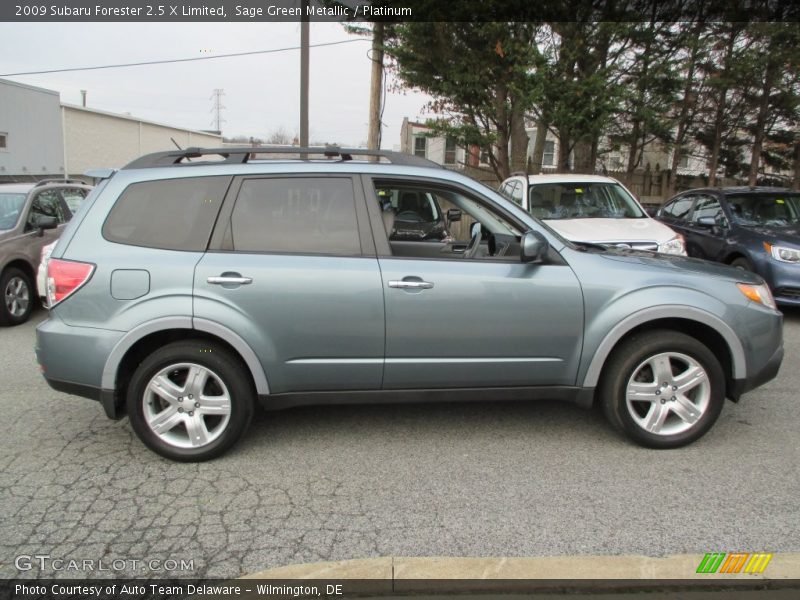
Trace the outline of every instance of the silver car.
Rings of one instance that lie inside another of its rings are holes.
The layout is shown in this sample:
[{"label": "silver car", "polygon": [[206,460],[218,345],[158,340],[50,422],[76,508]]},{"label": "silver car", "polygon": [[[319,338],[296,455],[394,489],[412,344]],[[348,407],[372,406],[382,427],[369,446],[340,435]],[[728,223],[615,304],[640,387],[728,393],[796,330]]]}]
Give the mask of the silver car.
[{"label": "silver car", "polygon": [[[269,409],[310,404],[424,401],[554,399],[590,406],[599,402],[611,423],[640,445],[670,449],[696,440],[712,428],[727,398],[734,399],[776,376],[782,359],[782,317],[762,279],[753,273],[689,258],[568,242],[520,207],[473,180],[417,157],[394,153],[329,147],[313,149],[235,149],[170,151],[141,157],[102,182],[61,238],[46,267],[50,318],[37,327],[37,355],[47,382],[55,389],[99,400],[109,418],[128,416],[134,431],[151,450],[176,460],[195,461],[219,456],[243,435],[258,403]],[[406,239],[394,237],[396,209],[381,198],[413,192],[435,198],[451,235],[444,239]]]}]

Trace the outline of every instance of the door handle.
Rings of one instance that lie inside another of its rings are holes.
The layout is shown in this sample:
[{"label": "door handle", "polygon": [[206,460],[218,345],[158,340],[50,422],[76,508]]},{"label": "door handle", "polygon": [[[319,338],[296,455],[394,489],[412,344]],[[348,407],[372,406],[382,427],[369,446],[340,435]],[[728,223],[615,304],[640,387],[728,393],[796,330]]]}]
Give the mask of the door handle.
[{"label": "door handle", "polygon": [[408,289],[430,289],[434,287],[434,284],[431,282],[422,281],[390,280],[387,285],[391,288]]},{"label": "door handle", "polygon": [[249,277],[235,276],[211,276],[207,278],[207,283],[212,284],[224,285],[237,284],[248,284],[252,283],[253,279]]}]

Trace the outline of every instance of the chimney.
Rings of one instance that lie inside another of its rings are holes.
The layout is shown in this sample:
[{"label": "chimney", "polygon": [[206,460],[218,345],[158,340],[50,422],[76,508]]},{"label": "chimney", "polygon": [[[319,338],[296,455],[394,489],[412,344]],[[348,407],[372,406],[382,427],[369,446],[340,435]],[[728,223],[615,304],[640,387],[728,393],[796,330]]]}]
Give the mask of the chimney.
[{"label": "chimney", "polygon": [[87,106],[87,99],[86,101],[87,95],[87,90],[81,90],[80,93],[81,93],[82,101],[82,106],[85,107]]}]

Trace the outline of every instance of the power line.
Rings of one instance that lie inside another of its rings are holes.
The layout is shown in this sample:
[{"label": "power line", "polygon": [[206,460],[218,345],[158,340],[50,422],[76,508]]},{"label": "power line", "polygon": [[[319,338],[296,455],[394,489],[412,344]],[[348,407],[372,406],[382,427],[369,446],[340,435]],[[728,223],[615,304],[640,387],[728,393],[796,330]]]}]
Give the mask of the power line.
[{"label": "power line", "polygon": [[[175,59],[106,65],[97,66],[69,68],[35,71],[0,74],[0,77],[47,74],[67,72],[95,70],[166,64],[207,60],[274,53],[296,50],[300,50],[301,46],[293,46],[282,48],[244,52],[219,55],[195,57],[191,58]],[[314,44],[309,45],[313,48],[338,45],[371,40],[365,38],[355,38],[357,39],[344,40]]]}]

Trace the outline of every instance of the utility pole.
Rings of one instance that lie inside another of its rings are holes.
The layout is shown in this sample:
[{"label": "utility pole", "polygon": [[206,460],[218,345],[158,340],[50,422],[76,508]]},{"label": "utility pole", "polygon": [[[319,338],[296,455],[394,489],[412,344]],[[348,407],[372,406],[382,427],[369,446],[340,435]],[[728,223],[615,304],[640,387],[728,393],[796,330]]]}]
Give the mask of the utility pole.
[{"label": "utility pole", "polygon": [[384,24],[376,21],[373,25],[373,34],[371,60],[372,61],[370,95],[368,141],[368,149],[379,149],[381,144],[381,122],[383,75],[383,67],[384,55],[383,51],[384,37]]},{"label": "utility pole", "polygon": [[225,107],[222,103],[222,96],[224,96],[224,89],[218,88],[213,91],[211,98],[214,102],[211,110],[215,115],[212,124],[217,132],[221,132],[221,124],[226,121],[222,117],[222,111]]},{"label": "utility pole", "polygon": [[309,36],[309,19],[307,13],[307,9],[309,4],[309,0],[302,0],[301,5],[301,54],[300,79],[300,147],[308,147],[309,143]]}]

